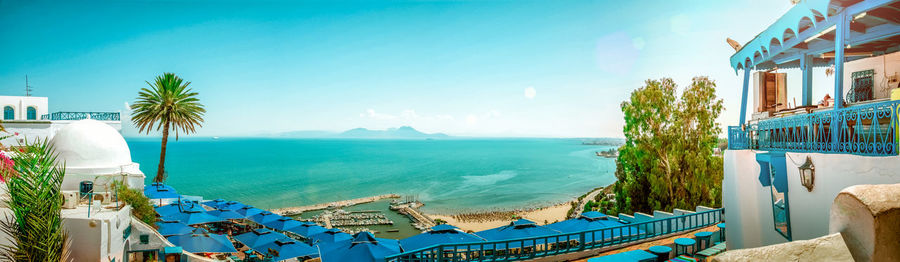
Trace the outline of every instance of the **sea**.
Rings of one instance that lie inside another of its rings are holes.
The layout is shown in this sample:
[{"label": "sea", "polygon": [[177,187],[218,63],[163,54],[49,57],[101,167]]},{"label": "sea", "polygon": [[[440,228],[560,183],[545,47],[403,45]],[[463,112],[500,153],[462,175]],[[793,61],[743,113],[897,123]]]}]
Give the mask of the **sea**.
[{"label": "sea", "polygon": [[[582,144],[583,139],[517,138],[474,138],[406,140],[368,139],[210,138],[182,138],[176,141],[170,138],[165,165],[168,176],[165,183],[174,187],[181,194],[238,201],[265,209],[308,205],[392,193],[413,197],[424,203],[423,211],[434,213],[451,213],[525,208],[567,202],[595,188],[614,183],[615,159],[599,157],[595,152],[607,150],[612,146]],[[128,138],[132,159],[139,164],[149,183],[156,173],[159,158],[160,142],[159,138]]]}]

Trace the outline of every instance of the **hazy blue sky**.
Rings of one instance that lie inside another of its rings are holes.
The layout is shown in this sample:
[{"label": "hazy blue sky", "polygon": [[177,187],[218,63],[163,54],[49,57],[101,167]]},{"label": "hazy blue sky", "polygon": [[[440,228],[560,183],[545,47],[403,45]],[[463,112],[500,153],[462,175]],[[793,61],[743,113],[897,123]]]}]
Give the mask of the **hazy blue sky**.
[{"label": "hazy blue sky", "polygon": [[[622,119],[619,104],[646,79],[669,76],[684,86],[695,75],[708,75],[716,81],[727,108],[719,122],[736,124],[741,80],[727,64],[733,51],[724,40],[729,36],[744,44],[790,8],[789,0],[689,1],[406,1],[305,2],[279,1],[155,1],[44,3],[0,0],[0,94],[23,95],[24,75],[28,75],[36,96],[49,96],[51,111],[121,111],[127,115],[126,103],[133,101],[139,88],[161,72],[174,72],[191,82],[207,109],[206,122],[198,135],[209,136],[244,135],[295,130],[342,130],[359,127],[380,129],[408,124],[423,131],[483,136],[621,137]],[[135,135],[134,129],[127,124],[125,135]],[[790,81],[800,83],[797,73]]]}]

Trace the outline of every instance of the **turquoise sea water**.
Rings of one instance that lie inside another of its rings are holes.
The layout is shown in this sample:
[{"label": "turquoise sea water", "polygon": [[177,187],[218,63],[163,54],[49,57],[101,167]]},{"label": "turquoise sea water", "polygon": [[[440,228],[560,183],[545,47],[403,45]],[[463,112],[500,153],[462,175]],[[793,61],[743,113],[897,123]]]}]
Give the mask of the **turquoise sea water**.
[{"label": "turquoise sea water", "polygon": [[[204,138],[184,138],[179,141],[170,140],[167,153],[168,184],[174,186],[181,194],[202,196],[208,199],[220,198],[239,201],[266,209],[314,204],[391,193],[416,196],[426,204],[423,210],[435,212],[452,212],[493,209],[507,209],[567,201],[599,186],[607,185],[615,181],[613,160],[595,156],[596,151],[607,150],[608,146],[582,145],[579,139],[473,139],[417,140],[287,139],[249,138],[224,138],[216,140]],[[133,159],[147,175],[148,184],[156,172],[160,143],[158,139],[133,138],[127,139]]]}]

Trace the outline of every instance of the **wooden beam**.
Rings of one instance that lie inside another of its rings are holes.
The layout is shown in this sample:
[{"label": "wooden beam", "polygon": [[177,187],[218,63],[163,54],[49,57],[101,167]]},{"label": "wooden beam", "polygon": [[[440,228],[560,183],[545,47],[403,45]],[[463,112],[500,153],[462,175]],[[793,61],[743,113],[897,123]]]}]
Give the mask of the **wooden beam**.
[{"label": "wooden beam", "polygon": [[900,11],[896,10],[892,8],[880,8],[866,12],[866,17],[872,17],[879,20],[889,23],[900,24]]},{"label": "wooden beam", "polygon": [[866,30],[866,25],[859,22],[851,22],[849,26],[849,28],[851,31],[858,32],[860,33],[865,34]]}]

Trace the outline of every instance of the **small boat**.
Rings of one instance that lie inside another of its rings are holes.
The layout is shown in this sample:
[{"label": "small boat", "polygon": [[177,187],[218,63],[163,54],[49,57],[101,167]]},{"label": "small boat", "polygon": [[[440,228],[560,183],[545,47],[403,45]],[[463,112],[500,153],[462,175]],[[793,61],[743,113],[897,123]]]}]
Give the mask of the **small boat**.
[{"label": "small boat", "polygon": [[213,138],[214,140],[218,140],[220,138],[218,136],[214,136]]},{"label": "small boat", "polygon": [[385,232],[399,232],[399,229],[390,229]]}]

